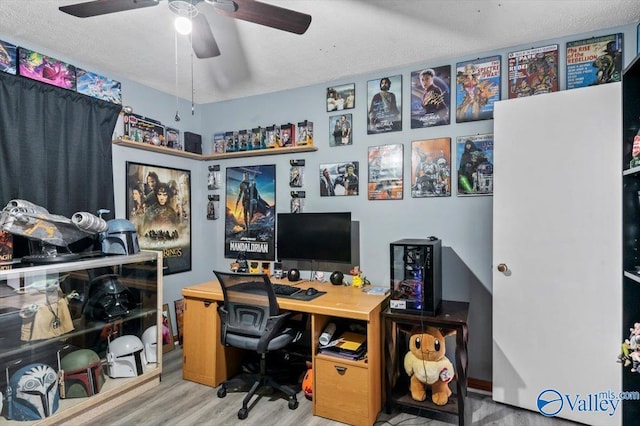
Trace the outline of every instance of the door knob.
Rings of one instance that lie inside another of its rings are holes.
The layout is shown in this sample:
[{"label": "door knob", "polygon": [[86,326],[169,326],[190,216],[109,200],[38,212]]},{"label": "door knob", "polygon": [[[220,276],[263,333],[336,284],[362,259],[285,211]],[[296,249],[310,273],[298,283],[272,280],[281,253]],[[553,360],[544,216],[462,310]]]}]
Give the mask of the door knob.
[{"label": "door knob", "polygon": [[508,269],[507,265],[503,263],[501,263],[497,266],[497,270],[502,273],[505,273]]}]

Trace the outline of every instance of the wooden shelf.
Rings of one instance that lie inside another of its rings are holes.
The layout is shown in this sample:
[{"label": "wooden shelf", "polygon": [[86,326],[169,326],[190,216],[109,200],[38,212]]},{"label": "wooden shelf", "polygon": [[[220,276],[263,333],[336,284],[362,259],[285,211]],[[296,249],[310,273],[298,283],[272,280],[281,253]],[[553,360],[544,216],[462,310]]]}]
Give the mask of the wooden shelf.
[{"label": "wooden shelf", "polygon": [[113,144],[165,154],[193,159],[203,161],[258,156],[272,155],[289,154],[305,152],[313,152],[319,149],[314,146],[300,146],[281,148],[274,148],[248,151],[244,151],[215,154],[200,154],[177,150],[169,148],[123,139],[115,139]]}]

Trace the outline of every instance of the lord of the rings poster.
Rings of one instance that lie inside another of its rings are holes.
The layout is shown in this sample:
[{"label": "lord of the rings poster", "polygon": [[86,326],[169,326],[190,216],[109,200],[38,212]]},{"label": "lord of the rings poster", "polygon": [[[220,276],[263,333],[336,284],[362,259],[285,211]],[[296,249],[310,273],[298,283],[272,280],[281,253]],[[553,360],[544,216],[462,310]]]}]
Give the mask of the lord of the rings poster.
[{"label": "lord of the rings poster", "polygon": [[133,223],[137,230],[140,248],[151,250],[162,251],[163,257],[164,275],[187,271],[191,270],[191,252],[190,171],[137,163],[127,162],[126,166],[127,178],[127,219]]},{"label": "lord of the rings poster", "polygon": [[235,167],[227,167],[226,172],[226,187],[225,242],[225,257],[236,259],[240,254],[249,260],[275,260],[275,210],[276,206],[275,197],[276,192],[275,165],[256,165],[258,166]]}]

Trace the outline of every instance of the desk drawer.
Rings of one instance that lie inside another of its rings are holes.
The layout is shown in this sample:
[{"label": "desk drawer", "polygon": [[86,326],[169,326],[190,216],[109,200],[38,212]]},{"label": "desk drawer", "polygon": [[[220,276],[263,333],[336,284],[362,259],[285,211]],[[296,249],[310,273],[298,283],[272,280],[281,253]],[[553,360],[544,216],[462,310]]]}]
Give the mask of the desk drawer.
[{"label": "desk drawer", "polygon": [[315,414],[350,424],[361,424],[364,419],[369,419],[368,399],[369,391],[368,368],[344,363],[338,357],[334,360],[317,358],[315,364],[315,388],[313,396],[316,410]]}]

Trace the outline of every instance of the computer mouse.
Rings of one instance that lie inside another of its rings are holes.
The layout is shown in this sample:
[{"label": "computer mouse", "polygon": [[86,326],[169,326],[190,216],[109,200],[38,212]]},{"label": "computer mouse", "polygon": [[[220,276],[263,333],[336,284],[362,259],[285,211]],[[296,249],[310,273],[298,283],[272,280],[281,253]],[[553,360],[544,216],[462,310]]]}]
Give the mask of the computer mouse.
[{"label": "computer mouse", "polygon": [[306,295],[311,296],[317,294],[318,292],[319,291],[312,287],[309,287],[305,292]]}]

